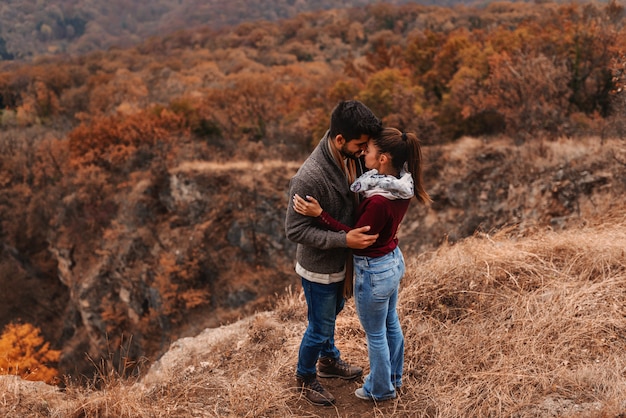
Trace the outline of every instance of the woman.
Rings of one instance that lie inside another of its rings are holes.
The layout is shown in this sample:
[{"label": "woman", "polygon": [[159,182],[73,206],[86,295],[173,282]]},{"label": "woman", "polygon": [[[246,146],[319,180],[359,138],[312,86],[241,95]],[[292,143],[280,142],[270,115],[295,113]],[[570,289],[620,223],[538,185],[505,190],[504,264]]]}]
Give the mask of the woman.
[{"label": "woman", "polygon": [[[365,378],[363,387],[356,390],[355,395],[362,399],[379,401],[396,398],[396,389],[402,385],[402,378],[404,355],[404,339],[396,309],[398,296],[399,283],[405,271],[404,259],[398,244],[397,231],[400,223],[405,215],[412,197],[425,204],[431,201],[423,186],[422,175],[422,155],[418,137],[413,133],[403,133],[394,128],[385,128],[380,136],[370,139],[364,155],[365,165],[369,170],[351,184],[351,191],[360,193],[364,198],[357,210],[357,221],[355,227],[370,226],[369,234],[379,234],[377,241],[369,247],[361,250],[354,250],[355,302],[358,317],[366,333],[370,366],[370,372]],[[302,215],[318,217],[320,222],[331,230],[349,232],[350,228],[338,222],[325,212],[314,197],[293,195],[294,209]]]}]

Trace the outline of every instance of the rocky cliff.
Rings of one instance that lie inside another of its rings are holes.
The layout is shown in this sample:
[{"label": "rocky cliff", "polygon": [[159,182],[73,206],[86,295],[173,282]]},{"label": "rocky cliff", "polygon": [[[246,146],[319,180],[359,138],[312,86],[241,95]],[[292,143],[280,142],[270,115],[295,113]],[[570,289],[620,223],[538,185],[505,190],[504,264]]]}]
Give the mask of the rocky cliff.
[{"label": "rocky cliff", "polygon": [[63,223],[69,221],[69,215],[62,217],[50,238],[51,250],[57,259],[59,279],[69,290],[68,308],[65,317],[62,370],[67,372],[82,364],[81,372],[88,370],[84,354],[94,360],[104,355],[156,358],[176,338],[227,322],[265,306],[271,298],[293,283],[292,264],[294,249],[284,236],[283,224],[288,178],[298,168],[296,163],[268,161],[260,164],[189,162],[164,173],[145,173],[136,177],[114,197],[117,209],[109,228],[99,238],[81,240],[69,234]]}]

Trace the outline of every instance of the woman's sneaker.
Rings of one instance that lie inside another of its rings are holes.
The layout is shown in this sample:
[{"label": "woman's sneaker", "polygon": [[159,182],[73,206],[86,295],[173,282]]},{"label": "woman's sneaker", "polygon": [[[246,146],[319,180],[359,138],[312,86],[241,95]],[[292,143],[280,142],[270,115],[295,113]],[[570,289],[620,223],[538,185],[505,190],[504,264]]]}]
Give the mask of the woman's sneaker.
[{"label": "woman's sneaker", "polygon": [[308,401],[314,405],[327,406],[334,404],[335,400],[334,396],[321,385],[315,375],[309,378],[305,378],[300,376],[296,376],[298,386]]},{"label": "woman's sneaker", "polygon": [[351,380],[361,376],[363,371],[362,367],[352,366],[346,362],[340,359],[335,359],[328,357],[323,357],[318,360],[317,368],[318,368],[317,376],[324,378],[341,378],[347,380]]},{"label": "woman's sneaker", "polygon": [[370,396],[365,392],[364,388],[357,388],[355,392],[355,396],[360,399],[365,400],[370,400],[370,401],[374,400],[374,398]]},{"label": "woman's sneaker", "polygon": [[363,387],[356,389],[355,394],[356,397],[363,400],[374,401],[383,401],[393,399],[397,398],[396,397],[396,393],[392,396],[387,397],[383,399],[377,399],[367,393]]}]

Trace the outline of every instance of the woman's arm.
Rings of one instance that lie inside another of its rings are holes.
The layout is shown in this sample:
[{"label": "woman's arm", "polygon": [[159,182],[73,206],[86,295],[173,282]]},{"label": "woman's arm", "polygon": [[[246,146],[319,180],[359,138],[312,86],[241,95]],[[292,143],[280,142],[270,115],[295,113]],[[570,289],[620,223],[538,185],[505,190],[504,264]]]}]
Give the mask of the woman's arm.
[{"label": "woman's arm", "polygon": [[306,199],[294,193],[293,202],[294,211],[302,215],[317,218],[318,222],[323,225],[328,229],[336,232],[343,231],[346,233],[353,229],[336,220],[329,214],[322,209],[318,201],[313,196],[306,196]]}]

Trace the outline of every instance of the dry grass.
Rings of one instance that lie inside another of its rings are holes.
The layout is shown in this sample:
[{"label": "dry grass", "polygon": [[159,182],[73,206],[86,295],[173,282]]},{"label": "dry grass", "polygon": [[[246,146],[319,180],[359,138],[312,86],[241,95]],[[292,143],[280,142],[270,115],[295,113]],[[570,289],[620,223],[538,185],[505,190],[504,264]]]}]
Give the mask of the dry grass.
[{"label": "dry grass", "polygon": [[[203,417],[367,416],[446,417],[618,417],[626,408],[626,218],[565,232],[539,231],[522,235],[511,229],[491,235],[479,235],[408,260],[408,272],[402,283],[400,311],[406,338],[405,385],[398,400],[376,406],[349,396],[335,408],[308,408],[293,387],[293,376],[299,342],[306,323],[305,303],[300,292],[291,290],[281,297],[273,312],[259,314],[227,327],[212,330],[174,343],[169,352],[137,381],[108,376],[100,382],[101,390],[73,384],[63,391],[10,377],[0,378],[0,415],[26,417]],[[362,331],[350,300],[338,323],[337,340],[344,356],[352,362],[367,365],[367,354]]]},{"label": "dry grass", "polygon": [[622,407],[623,395],[626,391],[625,367],[626,325],[624,318],[626,313],[626,228],[623,221],[587,229],[573,230],[562,233],[538,232],[530,237],[516,240],[511,230],[492,236],[477,236],[411,262],[412,277],[405,282],[401,301],[407,345],[406,353],[407,369],[416,393],[415,405],[427,410],[427,416],[570,416],[580,409],[585,415],[614,416]]}]

